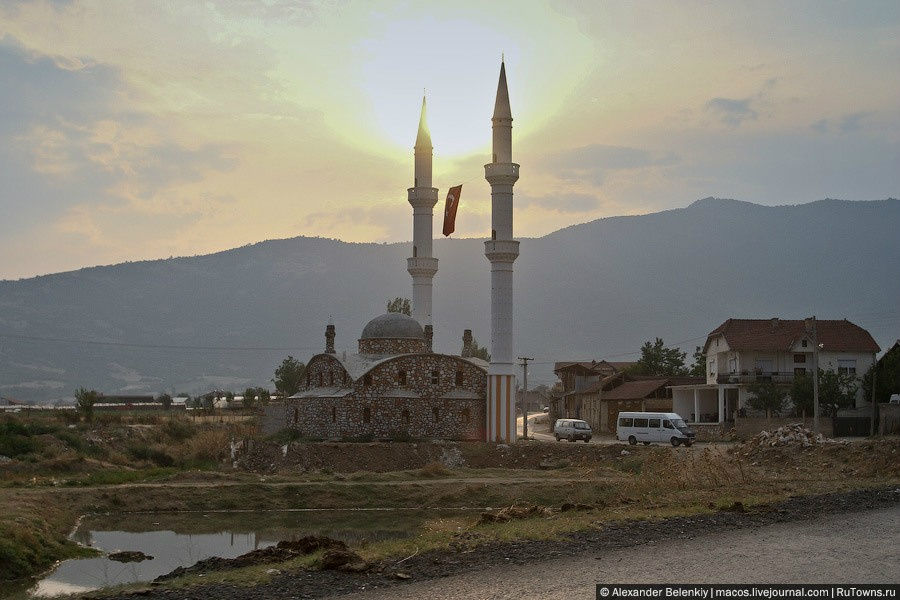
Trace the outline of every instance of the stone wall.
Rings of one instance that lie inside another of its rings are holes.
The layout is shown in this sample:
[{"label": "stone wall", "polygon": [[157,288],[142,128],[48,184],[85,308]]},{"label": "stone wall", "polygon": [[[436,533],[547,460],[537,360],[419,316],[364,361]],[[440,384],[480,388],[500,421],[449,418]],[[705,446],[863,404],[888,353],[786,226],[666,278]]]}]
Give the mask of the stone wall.
[{"label": "stone wall", "polygon": [[424,353],[430,351],[425,340],[411,338],[407,339],[403,338],[383,339],[359,339],[358,344],[360,354],[374,354],[393,355],[413,353]]},{"label": "stone wall", "polygon": [[275,410],[265,419],[266,427],[274,430],[280,417],[283,427],[297,428],[304,437],[315,439],[386,439],[403,437],[472,440],[483,439],[485,419],[485,396],[487,376],[484,369],[458,357],[449,355],[424,353],[399,356],[380,363],[355,381],[351,381],[339,361],[328,355],[318,355],[308,366],[309,381],[308,392],[324,386],[321,396],[287,400],[284,409]]}]

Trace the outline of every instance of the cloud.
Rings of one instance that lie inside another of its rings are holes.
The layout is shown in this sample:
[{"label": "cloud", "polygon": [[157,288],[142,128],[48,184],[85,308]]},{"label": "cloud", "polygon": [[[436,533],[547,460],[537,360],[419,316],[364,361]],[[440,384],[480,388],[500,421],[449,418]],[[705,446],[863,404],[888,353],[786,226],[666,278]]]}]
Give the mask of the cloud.
[{"label": "cloud", "polygon": [[838,124],[839,130],[843,133],[849,133],[859,131],[862,126],[861,121],[871,114],[868,112],[860,111],[845,115],[841,118]]},{"label": "cloud", "polygon": [[671,153],[658,156],[646,150],[628,147],[595,144],[563,151],[551,156],[544,161],[545,166],[553,170],[555,175],[564,179],[585,180],[600,186],[610,171],[639,169],[657,166],[671,165],[678,161],[678,157]]},{"label": "cloud", "polygon": [[539,207],[546,210],[562,213],[587,213],[600,207],[600,201],[597,195],[581,193],[560,193],[537,196],[532,196],[525,194],[517,194],[515,200],[517,205],[523,207]]},{"label": "cloud", "polygon": [[707,110],[717,114],[723,123],[731,127],[737,127],[747,120],[754,120],[758,118],[758,113],[749,106],[753,98],[735,99],[718,97],[710,100],[706,103]]}]

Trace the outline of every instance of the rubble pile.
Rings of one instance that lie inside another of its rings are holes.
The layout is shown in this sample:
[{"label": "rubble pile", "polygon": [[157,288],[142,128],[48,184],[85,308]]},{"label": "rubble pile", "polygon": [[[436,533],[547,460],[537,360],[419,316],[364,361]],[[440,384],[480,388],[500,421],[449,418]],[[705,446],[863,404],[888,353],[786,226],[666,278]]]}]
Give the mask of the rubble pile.
[{"label": "rubble pile", "polygon": [[828,438],[819,433],[815,433],[798,422],[780,427],[772,432],[764,430],[748,440],[747,444],[751,449],[761,447],[791,446],[808,447],[828,443],[835,443],[835,441]]},{"label": "rubble pile", "polygon": [[524,519],[536,516],[541,516],[545,517],[553,515],[553,510],[548,507],[534,505],[520,506],[515,505],[503,508],[496,512],[483,512],[480,516],[479,523],[495,523],[506,522],[515,519]]}]

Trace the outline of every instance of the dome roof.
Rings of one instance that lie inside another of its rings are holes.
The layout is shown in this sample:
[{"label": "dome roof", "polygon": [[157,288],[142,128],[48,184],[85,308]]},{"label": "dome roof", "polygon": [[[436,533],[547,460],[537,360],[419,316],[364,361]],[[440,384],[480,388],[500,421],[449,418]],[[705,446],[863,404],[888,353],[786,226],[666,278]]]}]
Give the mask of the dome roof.
[{"label": "dome roof", "polygon": [[424,340],[424,333],[420,323],[411,317],[401,313],[386,313],[369,321],[364,328],[360,339],[417,339]]}]

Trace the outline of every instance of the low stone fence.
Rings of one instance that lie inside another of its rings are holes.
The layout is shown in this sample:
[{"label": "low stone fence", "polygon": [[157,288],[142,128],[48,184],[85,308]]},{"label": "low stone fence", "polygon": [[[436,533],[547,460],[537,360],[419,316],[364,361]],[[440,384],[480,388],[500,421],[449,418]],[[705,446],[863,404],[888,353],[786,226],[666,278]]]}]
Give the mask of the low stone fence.
[{"label": "low stone fence", "polygon": [[[734,421],[716,424],[690,424],[696,433],[696,441],[723,441],[746,440],[764,430],[771,431],[788,424],[801,423],[807,428],[812,429],[813,421],[811,417],[806,418],[788,417],[736,417]],[[828,437],[833,436],[833,424],[831,418],[819,417],[819,432]],[[900,411],[898,411],[898,426],[900,426]]]}]

